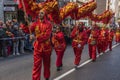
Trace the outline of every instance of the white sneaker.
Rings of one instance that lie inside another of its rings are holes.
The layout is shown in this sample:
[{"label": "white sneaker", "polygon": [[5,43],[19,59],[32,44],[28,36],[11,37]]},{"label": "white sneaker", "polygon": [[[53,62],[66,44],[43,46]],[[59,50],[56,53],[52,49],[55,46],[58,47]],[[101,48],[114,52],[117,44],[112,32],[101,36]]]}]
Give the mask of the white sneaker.
[{"label": "white sneaker", "polygon": [[15,53],[12,54],[15,55]]},{"label": "white sneaker", "polygon": [[16,53],[16,55],[20,55],[20,53]]}]

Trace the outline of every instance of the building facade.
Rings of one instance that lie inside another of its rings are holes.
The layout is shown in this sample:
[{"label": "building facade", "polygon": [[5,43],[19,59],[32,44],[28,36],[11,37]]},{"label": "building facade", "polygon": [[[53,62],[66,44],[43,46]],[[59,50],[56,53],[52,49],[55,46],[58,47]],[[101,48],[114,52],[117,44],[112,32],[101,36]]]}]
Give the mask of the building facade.
[{"label": "building facade", "polygon": [[[13,1],[15,0],[0,0],[0,19],[4,21],[13,19],[14,18],[18,18],[19,19],[19,18],[18,15],[19,17],[19,12],[20,12],[17,7],[18,4],[15,2]],[[97,8],[95,10],[96,15],[97,14],[101,14],[102,13],[106,10],[108,6],[108,2],[109,0],[95,0],[97,3]],[[116,19],[120,18],[119,15],[120,17],[120,12],[119,14],[120,9],[120,5],[119,0],[110,0],[110,4],[109,3],[110,9],[112,9],[115,13],[115,17]],[[59,7],[63,7],[67,2],[77,2],[81,5],[85,3],[85,2],[92,1],[90,0],[58,0],[59,2]],[[35,0],[38,2],[42,2],[47,0]],[[73,21],[68,21],[70,23]]]},{"label": "building facade", "polygon": [[107,5],[107,0],[95,0],[97,3],[97,8],[95,10],[96,15],[97,14],[101,14],[102,13],[106,10],[107,6],[106,3]]},{"label": "building facade", "polygon": [[3,8],[3,0],[0,0],[0,20],[4,21],[4,17]]},{"label": "building facade", "polygon": [[18,14],[17,13],[18,9],[17,5],[19,5],[15,2],[13,1],[15,0],[0,0],[0,19],[4,21],[4,22],[8,20],[12,20],[14,18],[18,19],[16,18],[18,18]]},{"label": "building facade", "polygon": [[110,8],[114,13],[115,11],[115,17],[114,15],[116,22],[120,17],[119,13],[120,11],[120,0],[110,0]]},{"label": "building facade", "polygon": [[15,18],[16,20],[18,17],[18,5],[15,1],[14,3],[14,0],[4,0],[3,4],[5,5],[3,6],[4,8],[3,12],[4,10],[4,21],[11,20]]}]

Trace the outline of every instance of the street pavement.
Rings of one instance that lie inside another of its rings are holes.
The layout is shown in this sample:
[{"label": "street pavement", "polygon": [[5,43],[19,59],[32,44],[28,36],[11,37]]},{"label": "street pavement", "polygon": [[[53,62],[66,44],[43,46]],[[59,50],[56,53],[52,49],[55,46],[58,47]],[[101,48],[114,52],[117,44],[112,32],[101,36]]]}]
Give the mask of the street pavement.
[{"label": "street pavement", "polygon": [[[0,80],[33,80],[31,79],[32,73],[33,59],[33,55],[30,51],[28,54],[28,51],[25,55],[15,56],[16,57],[11,56],[7,58],[0,59]],[[66,76],[59,80],[98,80],[99,79],[94,79],[90,78],[92,79],[87,78],[87,76],[90,77],[89,75],[93,76],[100,76],[98,75],[103,74],[105,73],[101,71],[106,71],[104,70],[100,69],[101,73],[100,73],[97,75],[97,69],[94,68],[98,68],[98,70],[101,68],[106,67],[106,64],[105,66],[104,64],[108,63],[107,62],[106,58],[102,57],[101,55],[100,59],[99,57],[95,63],[93,63],[91,62],[87,64],[83,67],[82,67],[79,69],[74,71],[70,74]],[[54,80],[55,79],[66,72],[74,68],[74,55],[72,47],[69,45],[68,45],[66,50],[65,53],[63,61],[63,67],[62,71],[56,71],[55,60],[56,62],[56,55],[54,51],[55,50],[53,50],[51,58],[51,76],[50,80]],[[89,60],[88,52],[88,48],[87,44],[84,48],[82,55],[81,62],[82,63],[83,63],[88,60]],[[119,47],[116,47],[112,52],[108,52],[111,54],[107,55],[105,53],[105,57],[109,58],[112,62],[112,59],[116,59],[118,60],[120,59],[115,58],[113,53],[117,54],[119,51]],[[44,80],[43,74],[43,70],[42,72],[41,76],[41,80]],[[102,63],[104,60],[105,59],[106,62],[106,63],[103,63]],[[108,64],[108,67],[111,66],[109,62]],[[116,55],[118,58],[120,55],[120,53],[118,56]],[[100,65],[102,65],[102,64],[104,65],[103,66],[100,67]],[[93,72],[96,75],[92,75]],[[106,79],[100,79],[103,80],[108,80]],[[118,65],[116,64],[112,63],[114,64],[112,65]],[[105,75],[107,77],[108,77],[106,73]],[[113,80],[115,79],[110,79]],[[108,73],[110,73],[109,71]],[[118,80],[120,80],[119,78]],[[90,72],[87,72],[88,71]],[[85,76],[85,79],[84,78]]]},{"label": "street pavement", "polygon": [[65,77],[59,80],[120,80],[120,62],[119,64],[120,60],[120,51],[119,53],[120,46],[117,46],[117,47],[113,49],[114,50],[110,52],[109,50],[106,54],[105,54],[99,57],[96,62],[91,62],[80,68],[76,70],[70,74]]}]

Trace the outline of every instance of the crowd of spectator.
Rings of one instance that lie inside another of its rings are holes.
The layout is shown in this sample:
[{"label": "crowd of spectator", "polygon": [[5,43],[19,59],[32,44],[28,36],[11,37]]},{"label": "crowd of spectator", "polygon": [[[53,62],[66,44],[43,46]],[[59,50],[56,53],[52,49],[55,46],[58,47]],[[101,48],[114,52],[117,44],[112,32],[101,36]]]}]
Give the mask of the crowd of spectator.
[{"label": "crowd of spectator", "polygon": [[19,27],[23,24],[21,23],[19,24],[17,20],[18,19],[12,19],[14,20],[9,20],[4,23],[1,19],[0,22],[0,56],[5,57],[9,56],[10,55],[19,55],[23,53],[24,53],[24,49],[26,48],[27,49],[32,50],[32,47],[30,42],[29,41],[29,35],[24,33],[21,27]]}]

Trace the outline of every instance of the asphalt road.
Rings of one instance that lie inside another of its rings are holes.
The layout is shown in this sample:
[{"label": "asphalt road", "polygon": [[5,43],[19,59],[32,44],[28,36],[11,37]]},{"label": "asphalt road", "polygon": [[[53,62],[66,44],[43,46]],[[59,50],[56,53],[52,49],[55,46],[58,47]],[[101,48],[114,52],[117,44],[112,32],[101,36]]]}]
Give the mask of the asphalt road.
[{"label": "asphalt road", "polygon": [[[33,59],[33,55],[30,51],[30,53],[27,52],[25,55],[15,56],[16,57],[12,56],[11,56],[7,58],[0,58],[0,80],[31,80],[32,72]],[[68,46],[65,52],[64,58],[63,61],[63,70],[59,72],[56,71],[55,61],[56,59],[56,55],[54,51],[52,52],[51,61],[51,76],[50,80],[52,80],[68,71],[74,68],[74,63],[73,65],[74,60],[74,56],[72,47],[70,46]],[[102,63],[104,60],[104,55],[102,58],[102,56],[96,61],[98,62],[92,63],[88,63],[90,64],[84,65],[86,66],[79,69],[81,70],[78,70],[61,79],[61,80],[99,80],[97,79],[91,79],[93,78],[89,79],[90,78],[82,79],[84,78],[81,78],[86,76],[82,74],[89,73],[85,75],[88,75],[88,78],[90,74],[91,76],[93,72],[96,73],[95,77],[96,75],[97,77],[97,71],[95,70],[94,69],[98,67],[99,68],[105,67],[106,65],[104,67],[104,65],[100,67],[97,65],[104,64]],[[88,54],[88,48],[87,44],[84,48],[82,55],[81,63],[82,63],[89,59]],[[109,53],[109,55],[105,55],[107,58],[107,56],[110,57],[110,58],[112,62],[112,58],[114,58],[114,55],[112,56],[113,53],[117,54],[120,51],[116,50],[119,49],[118,47],[114,49],[111,53],[111,58]],[[41,80],[44,80],[43,75],[42,73],[41,78]],[[104,70],[100,70],[102,75],[103,74],[105,73],[101,71],[105,71]],[[90,69],[92,72],[85,72],[88,71]],[[103,80],[108,80],[106,79],[100,79]],[[116,56],[119,57],[120,55]],[[93,67],[93,68],[90,67],[94,66]],[[100,61],[101,59],[101,62],[98,61]],[[112,65],[107,65],[110,66]],[[117,59],[116,57],[115,59]],[[106,74],[105,76],[107,76]],[[118,80],[120,80],[119,78]],[[80,76],[80,79],[79,78]]]},{"label": "asphalt road", "polygon": [[120,53],[119,49],[120,51],[120,46],[118,46],[114,48],[113,51],[109,52],[111,51],[109,51],[103,55],[98,58],[96,62],[91,62],[78,69],[74,71],[70,74],[59,80],[120,80],[120,62],[119,64],[120,60]]}]

